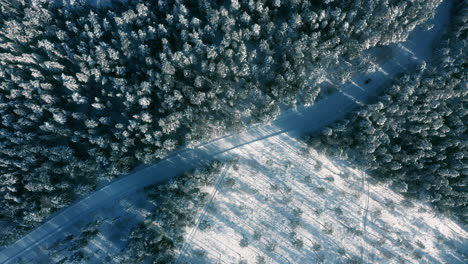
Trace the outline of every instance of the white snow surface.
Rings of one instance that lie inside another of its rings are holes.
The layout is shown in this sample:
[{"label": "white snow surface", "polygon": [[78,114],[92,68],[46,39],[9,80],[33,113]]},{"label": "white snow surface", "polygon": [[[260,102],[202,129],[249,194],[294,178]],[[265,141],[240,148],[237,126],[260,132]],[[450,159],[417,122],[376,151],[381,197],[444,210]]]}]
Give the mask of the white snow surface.
[{"label": "white snow surface", "polygon": [[[167,180],[186,171],[202,166],[216,159],[229,159],[233,157],[233,151],[238,148],[279,135],[284,134],[294,137],[300,136],[305,132],[317,131],[329,124],[344,117],[347,113],[372,100],[379,92],[390,84],[393,77],[400,73],[410,71],[423,61],[430,61],[433,42],[436,38],[440,37],[448,21],[449,13],[452,1],[446,0],[437,9],[434,21],[435,26],[428,31],[415,30],[406,42],[391,46],[392,52],[391,58],[381,65],[376,72],[362,76],[357,76],[348,84],[343,86],[340,91],[318,102],[311,107],[300,107],[295,111],[285,112],[277,119],[267,124],[256,125],[239,134],[230,134],[204,143],[192,149],[185,148],[175,152],[163,160],[151,166],[135,171],[97,191],[51,217],[48,221],[0,252],[0,263],[13,263],[20,257],[27,255],[32,258],[42,244],[55,240],[62,235],[67,228],[77,222],[89,218],[98,210],[124,197],[132,194],[146,186]],[[369,84],[363,84],[369,78],[373,79]]]},{"label": "white snow surface", "polygon": [[[468,253],[468,231],[451,219],[433,213],[429,206],[413,201],[405,200],[403,196],[390,190],[389,186],[374,182],[364,173],[350,168],[341,162],[335,162],[313,150],[308,152],[305,144],[285,134],[282,134],[235,149],[231,152],[239,157],[239,163],[220,173],[218,188],[212,188],[210,201],[196,223],[208,223],[211,227],[203,231],[196,227],[186,232],[186,242],[176,263],[257,263],[259,257],[263,257],[264,263],[459,263],[466,263],[462,252]],[[300,248],[293,246],[294,239],[299,239],[303,244]],[[268,243],[277,243],[274,250],[268,249]],[[241,238],[248,242],[241,247]],[[293,225],[295,218],[298,226]]]}]

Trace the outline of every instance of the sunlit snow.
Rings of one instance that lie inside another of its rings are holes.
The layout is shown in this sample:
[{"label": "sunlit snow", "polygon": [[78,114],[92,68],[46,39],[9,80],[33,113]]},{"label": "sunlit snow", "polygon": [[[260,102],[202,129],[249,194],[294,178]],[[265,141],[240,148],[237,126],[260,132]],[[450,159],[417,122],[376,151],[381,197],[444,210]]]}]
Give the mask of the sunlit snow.
[{"label": "sunlit snow", "polygon": [[233,150],[239,158],[239,163],[228,167],[219,177],[219,187],[212,190],[213,198],[204,211],[200,212],[199,227],[187,232],[187,241],[181,253],[178,263],[257,263],[337,263],[350,261],[361,261],[365,263],[464,263],[460,253],[466,245],[468,233],[454,221],[436,214],[427,206],[416,201],[409,201],[386,186],[372,181],[366,174],[323,156],[314,151],[306,154],[306,145],[286,135],[279,135]]}]

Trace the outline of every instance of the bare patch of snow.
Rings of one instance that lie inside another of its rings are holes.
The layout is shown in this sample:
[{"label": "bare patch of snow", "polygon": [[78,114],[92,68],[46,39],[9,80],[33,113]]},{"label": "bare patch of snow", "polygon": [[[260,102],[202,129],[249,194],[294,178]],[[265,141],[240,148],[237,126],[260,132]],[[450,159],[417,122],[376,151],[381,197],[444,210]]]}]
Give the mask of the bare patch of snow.
[{"label": "bare patch of snow", "polygon": [[197,222],[204,222],[206,227],[188,230],[186,246],[182,249],[177,263],[250,263],[290,263],[344,263],[350,261],[359,261],[363,263],[464,263],[462,252],[468,238],[467,229],[448,218],[437,215],[427,205],[406,199],[386,186],[372,181],[366,174],[314,152],[305,153],[306,145],[286,135],[279,135],[235,149],[231,152],[239,157],[239,163],[222,173],[223,180],[219,187],[213,190],[213,199]]}]

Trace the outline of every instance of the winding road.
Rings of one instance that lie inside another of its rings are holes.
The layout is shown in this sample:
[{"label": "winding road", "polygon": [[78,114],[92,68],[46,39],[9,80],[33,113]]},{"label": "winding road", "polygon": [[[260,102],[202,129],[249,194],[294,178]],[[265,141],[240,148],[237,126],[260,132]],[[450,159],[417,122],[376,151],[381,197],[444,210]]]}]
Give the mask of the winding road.
[{"label": "winding road", "polygon": [[[437,9],[434,21],[435,26],[429,31],[414,30],[407,41],[399,44],[391,45],[394,57],[379,67],[378,71],[368,75],[356,77],[349,85],[345,85],[342,90],[320,101],[308,108],[300,107],[294,112],[285,112],[278,118],[268,124],[262,124],[254,126],[239,134],[233,134],[215,139],[191,149],[181,149],[160,162],[130,174],[93,193],[57,214],[42,225],[0,252],[0,263],[16,263],[20,257],[28,255],[45,241],[51,239],[69,226],[86,217],[106,204],[121,198],[146,186],[165,181],[173,177],[217,159],[230,158],[229,151],[244,145],[280,134],[287,133],[293,136],[299,136],[304,133],[316,131],[333,122],[344,118],[346,114],[358,107],[360,103],[367,103],[392,82],[392,78],[399,73],[410,71],[413,67],[424,61],[429,61],[431,56],[433,43],[440,36],[448,22],[449,12],[453,1],[445,0]],[[365,85],[369,78],[373,80]]]}]

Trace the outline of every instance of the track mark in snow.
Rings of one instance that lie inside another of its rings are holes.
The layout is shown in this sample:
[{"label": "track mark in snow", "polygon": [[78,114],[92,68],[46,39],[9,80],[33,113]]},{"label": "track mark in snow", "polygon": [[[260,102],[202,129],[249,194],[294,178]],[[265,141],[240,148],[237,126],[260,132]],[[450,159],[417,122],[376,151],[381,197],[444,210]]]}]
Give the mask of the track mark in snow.
[{"label": "track mark in snow", "polygon": [[218,178],[215,184],[212,188],[213,188],[212,192],[209,197],[209,198],[199,213],[199,214],[196,218],[196,222],[194,226],[192,227],[185,240],[180,250],[180,252],[175,262],[176,264],[180,263],[181,257],[185,253],[187,246],[191,241],[193,237],[197,231],[200,223],[203,219],[206,214],[207,209],[211,204],[215,196],[218,191],[220,186],[223,182],[225,176],[230,167],[229,165],[224,165],[222,169],[221,170],[221,174]]},{"label": "track mark in snow", "polygon": [[363,263],[366,263],[365,259],[365,255],[367,250],[367,223],[368,219],[369,201],[369,197],[370,189],[368,180],[366,180],[366,174],[362,172],[360,172],[362,179],[362,190],[366,197],[365,207],[363,211],[362,224],[363,235],[362,236],[361,257]]},{"label": "track mark in snow", "polygon": [[[190,239],[190,243],[184,252],[183,261],[191,264],[218,263],[235,263],[241,259],[255,264],[258,256],[263,257],[268,264],[298,263],[343,263],[360,261],[364,263],[394,263],[400,261],[407,263],[461,263],[459,254],[444,243],[451,240],[459,246],[467,234],[463,227],[448,219],[432,215],[426,205],[416,203],[414,208],[403,207],[404,197],[389,190],[386,186],[372,183],[366,174],[329,159],[313,151],[309,157],[304,157],[302,143],[286,135],[280,135],[239,148],[234,151],[240,161],[238,170],[230,170],[223,176],[237,179],[233,188],[220,188],[213,199],[217,210],[207,212],[205,218],[210,221],[211,229],[196,232]],[[272,251],[267,249],[270,241],[276,241],[276,248]],[[239,239],[247,237],[248,244],[241,246]],[[300,209],[299,218],[294,218],[294,209]],[[198,256],[193,252],[205,251],[205,257]],[[391,200],[395,207],[387,207],[386,200]],[[237,210],[240,203],[247,207],[241,211]],[[255,231],[259,231],[262,236],[255,239]],[[443,236],[446,242],[442,243],[436,236]],[[297,248],[294,244],[298,238],[301,242]],[[292,225],[298,219],[299,226]],[[360,194],[355,197],[349,194]]]}]

